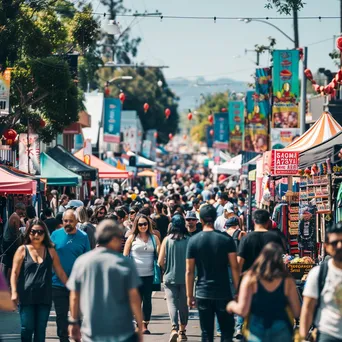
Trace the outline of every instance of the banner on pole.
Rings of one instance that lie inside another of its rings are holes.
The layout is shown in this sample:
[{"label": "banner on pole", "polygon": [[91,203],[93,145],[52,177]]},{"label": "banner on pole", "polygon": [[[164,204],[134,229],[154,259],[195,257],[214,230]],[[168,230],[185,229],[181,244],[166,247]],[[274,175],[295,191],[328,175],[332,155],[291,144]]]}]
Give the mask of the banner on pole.
[{"label": "banner on pole", "polygon": [[12,69],[6,69],[3,74],[0,71],[0,116],[7,116],[9,113],[10,92],[10,90],[11,70]]},{"label": "banner on pole", "polygon": [[210,131],[214,131],[214,126],[210,125],[206,126],[206,135],[207,147],[209,148],[213,148],[214,140],[214,135],[210,133],[212,132]]},{"label": "banner on pole", "polygon": [[239,154],[242,151],[243,147],[244,122],[244,105],[243,101],[230,101],[228,105],[229,121],[229,152],[235,155]]},{"label": "banner on pole", "polygon": [[214,116],[214,148],[219,149],[227,150],[228,148],[228,112],[225,112],[221,113],[215,113]]},{"label": "banner on pole", "polygon": [[26,133],[21,133],[19,136],[19,170],[28,173],[35,175],[40,173],[40,151],[39,140],[38,134]]},{"label": "banner on pole", "polygon": [[272,154],[273,174],[276,175],[286,176],[291,175],[296,175],[298,172],[299,156],[299,152],[286,151],[282,150],[272,150]]},{"label": "banner on pole", "polygon": [[104,98],[104,110],[103,133],[103,141],[109,143],[120,143],[120,133],[121,111],[121,103],[120,99],[116,98]]}]

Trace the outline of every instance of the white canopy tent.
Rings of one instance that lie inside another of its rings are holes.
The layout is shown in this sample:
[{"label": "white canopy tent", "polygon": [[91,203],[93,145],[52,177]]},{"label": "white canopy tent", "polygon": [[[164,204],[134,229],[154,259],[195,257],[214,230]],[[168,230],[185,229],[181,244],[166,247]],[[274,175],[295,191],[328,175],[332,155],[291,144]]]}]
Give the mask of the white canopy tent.
[{"label": "white canopy tent", "polygon": [[214,165],[212,169],[213,174],[222,174],[233,175],[238,174],[242,166],[242,156],[241,154],[232,158],[231,160],[224,163],[220,165]]}]

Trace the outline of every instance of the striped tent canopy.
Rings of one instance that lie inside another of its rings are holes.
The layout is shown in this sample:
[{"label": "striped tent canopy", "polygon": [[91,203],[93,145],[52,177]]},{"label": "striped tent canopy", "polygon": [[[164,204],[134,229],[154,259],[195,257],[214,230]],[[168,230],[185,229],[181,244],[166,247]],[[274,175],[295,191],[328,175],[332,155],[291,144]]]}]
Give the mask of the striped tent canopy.
[{"label": "striped tent canopy", "polygon": [[329,112],[323,112],[320,118],[316,121],[314,125],[309,128],[305,133],[293,142],[283,149],[285,150],[302,152],[327,140],[334,136],[338,133],[342,131],[342,128],[337,121],[333,118]]}]

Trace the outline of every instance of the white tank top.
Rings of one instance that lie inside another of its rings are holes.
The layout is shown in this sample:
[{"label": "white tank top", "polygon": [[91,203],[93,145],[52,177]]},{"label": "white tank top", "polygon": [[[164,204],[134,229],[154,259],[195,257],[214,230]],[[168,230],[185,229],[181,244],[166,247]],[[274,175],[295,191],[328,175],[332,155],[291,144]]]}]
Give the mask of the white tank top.
[{"label": "white tank top", "polygon": [[138,274],[141,277],[153,276],[154,247],[151,236],[146,243],[141,239],[137,236],[133,241],[131,248],[131,256],[135,262]]}]

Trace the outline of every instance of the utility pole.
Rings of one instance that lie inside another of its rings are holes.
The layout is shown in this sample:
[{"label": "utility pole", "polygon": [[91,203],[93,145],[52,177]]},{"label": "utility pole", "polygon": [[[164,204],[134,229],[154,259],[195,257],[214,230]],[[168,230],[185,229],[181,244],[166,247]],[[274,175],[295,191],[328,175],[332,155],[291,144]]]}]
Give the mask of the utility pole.
[{"label": "utility pole", "polygon": [[[293,9],[293,19],[294,37],[294,42],[296,50],[298,47],[299,49],[299,34],[298,17],[298,13],[297,9]],[[342,0],[341,0],[341,4],[342,2]]]},{"label": "utility pole", "polygon": [[308,48],[304,46],[303,51],[304,55],[302,69],[301,93],[301,97],[300,120],[300,131],[301,135],[305,133],[306,129],[305,130],[306,122],[306,118],[305,120],[306,114],[306,109],[307,89],[307,80],[304,72],[307,67],[308,59]]}]

